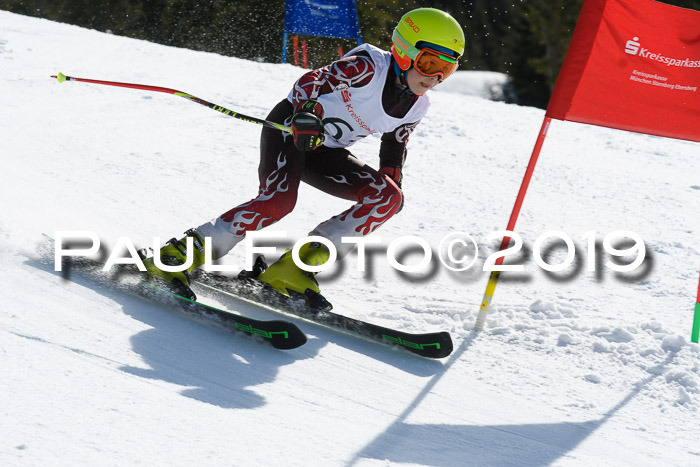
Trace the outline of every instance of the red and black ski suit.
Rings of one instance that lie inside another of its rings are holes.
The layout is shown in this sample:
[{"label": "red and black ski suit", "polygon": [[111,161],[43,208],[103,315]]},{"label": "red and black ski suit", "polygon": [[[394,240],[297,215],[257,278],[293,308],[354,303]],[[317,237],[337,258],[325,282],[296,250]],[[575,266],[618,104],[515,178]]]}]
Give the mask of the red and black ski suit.
[{"label": "red and black ski suit", "polygon": [[[259,230],[278,221],[291,212],[296,204],[299,185],[302,181],[331,195],[351,201],[355,204],[340,214],[318,225],[310,234],[328,238],[336,247],[339,258],[352,250],[353,244],[340,242],[341,237],[364,236],[372,232],[399,211],[403,203],[403,195],[397,182],[357,159],[344,147],[338,148],[323,146],[311,151],[301,151],[296,148],[290,135],[275,129],[263,128],[261,136],[259,174],[259,193],[255,198],[224,213],[217,218],[197,228],[201,236],[211,238],[215,259],[220,258],[233,248],[250,231]],[[361,50],[326,67],[308,72],[297,81],[289,98],[278,103],[267,116],[268,120],[289,126],[295,105],[304,100],[315,100],[321,95],[344,89],[353,90],[367,85],[373,79],[375,65],[370,54]],[[405,161],[407,138],[419,122],[415,120],[382,134],[379,158],[381,167],[401,169]],[[398,83],[394,68],[390,65],[381,95],[382,108],[387,115],[398,118],[406,116],[419,97]]]}]

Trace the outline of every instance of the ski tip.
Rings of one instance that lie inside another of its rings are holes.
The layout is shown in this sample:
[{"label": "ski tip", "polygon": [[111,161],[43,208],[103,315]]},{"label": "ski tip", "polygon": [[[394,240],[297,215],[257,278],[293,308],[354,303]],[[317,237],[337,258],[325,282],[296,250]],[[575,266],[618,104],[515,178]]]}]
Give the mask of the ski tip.
[{"label": "ski tip", "polygon": [[283,321],[271,321],[266,324],[279,328],[277,332],[269,332],[269,342],[274,348],[282,350],[289,350],[297,348],[303,345],[307,342],[307,337],[294,323]]},{"label": "ski tip", "polygon": [[60,72],[56,75],[52,75],[51,77],[57,79],[58,83],[62,83],[66,80],[67,76]]}]

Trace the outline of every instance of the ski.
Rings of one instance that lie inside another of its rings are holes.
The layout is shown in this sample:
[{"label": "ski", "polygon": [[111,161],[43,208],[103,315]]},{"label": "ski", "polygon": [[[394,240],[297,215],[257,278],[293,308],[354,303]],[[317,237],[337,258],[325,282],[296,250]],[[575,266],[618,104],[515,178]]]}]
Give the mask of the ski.
[{"label": "ski", "polygon": [[[101,271],[105,263],[85,257],[75,257],[63,266],[65,278],[70,279],[70,274],[74,271],[90,279],[112,288],[147,300],[157,305],[164,306],[170,311],[177,312],[197,321],[233,332],[256,336],[276,348],[285,350],[297,348],[307,342],[306,335],[292,322],[281,320],[259,320],[215,307],[184,296],[176,291],[170,290],[165,282],[154,280],[146,280],[143,273],[130,267],[120,267],[112,274]],[[40,254],[44,264],[52,264],[51,257],[54,241],[48,236],[48,244]]]},{"label": "ski", "polygon": [[277,349],[286,350],[297,348],[306,343],[307,339],[305,334],[292,322],[280,320],[259,320],[218,308],[180,295],[162,286],[142,280],[139,284],[140,287],[156,292],[156,297],[151,293],[140,291],[141,295],[145,295],[155,303],[162,304],[161,297],[173,297],[177,306],[187,315],[196,320],[204,319],[208,322],[214,323],[223,328],[235,332],[240,332],[260,337]]},{"label": "ski", "polygon": [[332,311],[332,305],[320,295],[311,293],[285,296],[255,278],[264,266],[264,262],[260,256],[252,272],[244,271],[236,278],[198,271],[193,276],[193,287],[200,287],[220,296],[230,296],[252,302],[269,309],[285,314],[289,314],[380,343],[396,346],[426,358],[445,358],[454,350],[452,340],[449,332],[410,333],[392,329],[342,315]]}]

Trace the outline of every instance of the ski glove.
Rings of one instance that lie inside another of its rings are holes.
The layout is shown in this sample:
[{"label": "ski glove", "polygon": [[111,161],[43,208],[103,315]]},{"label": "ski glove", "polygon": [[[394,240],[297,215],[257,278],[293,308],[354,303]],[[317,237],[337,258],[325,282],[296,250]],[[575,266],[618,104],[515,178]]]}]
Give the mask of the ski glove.
[{"label": "ski glove", "polygon": [[402,186],[402,173],[400,168],[396,167],[382,167],[378,172],[382,174],[393,180],[397,185],[400,189]]},{"label": "ski glove", "polygon": [[291,122],[291,132],[295,146],[299,151],[307,151],[315,149],[324,142],[324,130],[322,121],[324,113],[322,105],[316,101],[310,100],[301,102],[295,107]]},{"label": "ski glove", "polygon": [[401,190],[402,198],[401,204],[397,212],[398,213],[403,209],[404,205],[404,201],[402,189],[402,173],[400,168],[396,167],[383,167],[378,171],[383,175],[388,178],[394,181],[400,190]]}]

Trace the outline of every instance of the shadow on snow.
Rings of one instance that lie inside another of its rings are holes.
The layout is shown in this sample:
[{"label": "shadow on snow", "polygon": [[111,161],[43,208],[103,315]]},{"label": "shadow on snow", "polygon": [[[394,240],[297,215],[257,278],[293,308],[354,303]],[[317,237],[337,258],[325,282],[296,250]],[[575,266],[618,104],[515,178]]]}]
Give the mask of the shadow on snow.
[{"label": "shadow on snow", "polygon": [[[210,404],[225,408],[253,409],[265,404],[264,398],[249,388],[274,381],[278,374],[279,368],[301,359],[313,357],[319,350],[320,344],[310,341],[302,348],[289,351],[278,350],[264,343],[255,340],[259,338],[240,333],[233,334],[229,331],[207,326],[179,314],[166,304],[158,305],[114,288],[87,274],[82,274],[77,270],[72,272],[70,281],[103,295],[121,306],[123,313],[151,327],[132,336],[130,340],[133,351],[143,358],[143,368],[125,365],[117,368],[126,373],[143,378],[159,380],[186,387],[179,392],[183,395]],[[38,259],[29,259],[25,264],[56,275],[62,274],[53,270],[53,265]],[[240,309],[245,314],[248,310]]]},{"label": "shadow on snow", "polygon": [[[231,306],[239,313],[260,319],[285,319],[295,322],[304,330],[313,332],[318,338],[310,338],[304,346],[291,350],[278,350],[258,340],[259,338],[206,326],[179,314],[166,304],[155,304],[113,287],[108,277],[94,277],[89,273],[73,270],[69,281],[99,293],[120,305],[124,314],[152,327],[131,336],[132,350],[143,358],[144,367],[122,366],[120,370],[139,377],[163,381],[185,387],[180,393],[187,397],[223,408],[252,409],[265,405],[264,398],[249,388],[262,384],[274,382],[280,367],[317,355],[322,347],[332,343],[419,376],[433,376],[441,371],[443,363],[418,357],[399,349],[394,349],[312,323],[273,312],[240,300],[232,299]],[[52,262],[42,258],[24,261],[28,265],[52,274],[62,275],[55,271]],[[80,353],[80,349],[70,349]]]},{"label": "shadow on snow", "polygon": [[[478,335],[474,330],[453,354],[441,372],[435,375],[392,425],[356,454],[347,464],[354,465],[363,458],[402,463],[419,464],[435,466],[474,465],[526,465],[530,466],[549,465],[573,450],[633,399],[646,386],[663,372],[652,375],[636,383],[628,395],[599,419],[582,422],[568,422],[545,424],[475,426],[440,424],[408,424],[405,420],[431,391],[441,378],[471,345]],[[675,355],[671,353],[663,364],[664,367],[670,365]]]}]

